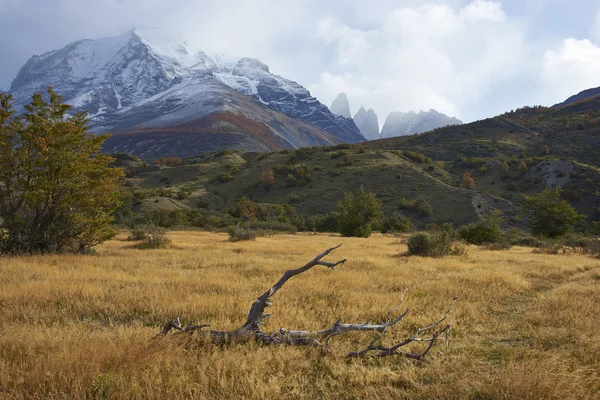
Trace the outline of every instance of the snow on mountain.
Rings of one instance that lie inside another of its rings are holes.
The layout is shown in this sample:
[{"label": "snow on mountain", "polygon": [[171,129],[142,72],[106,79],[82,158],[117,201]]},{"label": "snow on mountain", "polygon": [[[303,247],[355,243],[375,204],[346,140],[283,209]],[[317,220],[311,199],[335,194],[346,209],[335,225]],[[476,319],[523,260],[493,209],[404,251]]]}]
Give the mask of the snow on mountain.
[{"label": "snow on mountain", "polygon": [[437,128],[452,125],[459,125],[463,122],[453,117],[449,117],[432,109],[428,111],[421,111],[417,113],[410,111],[406,113],[402,112],[393,112],[387,117],[380,134],[380,138],[388,138],[400,136],[409,135],[427,132]]},{"label": "snow on mountain", "polygon": [[232,89],[257,101],[263,106],[309,123],[331,135],[333,140],[352,143],[364,140],[355,124],[350,120],[334,115],[302,86],[295,82],[271,73],[267,65],[253,58],[235,58],[225,52],[211,55],[172,38],[157,29],[136,29],[119,36],[95,40],[83,40],[72,43],[61,49],[30,58],[13,81],[10,91],[15,99],[16,106],[22,106],[28,102],[32,93],[42,91],[50,86],[78,111],[85,110],[91,116],[90,129],[95,132],[119,131],[141,127],[149,128],[162,126],[166,123],[178,124],[201,118],[218,111],[244,113],[243,109],[236,105],[230,93]]}]

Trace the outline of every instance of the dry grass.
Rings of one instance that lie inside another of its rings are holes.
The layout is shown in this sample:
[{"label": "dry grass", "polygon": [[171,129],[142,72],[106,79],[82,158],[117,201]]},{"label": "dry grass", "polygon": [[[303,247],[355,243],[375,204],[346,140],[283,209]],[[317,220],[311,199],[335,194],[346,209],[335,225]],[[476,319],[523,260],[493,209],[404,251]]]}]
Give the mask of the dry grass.
[{"label": "dry grass", "polygon": [[[226,234],[170,232],[174,247],[162,250],[137,250],[125,241],[125,235],[100,247],[96,256],[37,256],[0,258],[0,398],[204,398],[208,399],[319,398],[450,398],[495,399],[540,398],[583,399],[600,397],[600,336],[597,331],[600,302],[600,261],[581,255],[556,256],[533,254],[523,247],[505,251],[483,251],[471,246],[466,256],[432,259],[398,257],[407,248],[392,237],[374,236],[368,239],[350,239],[325,236],[275,236],[251,242],[229,242]],[[173,338],[153,339],[163,323],[174,317],[208,323],[221,330],[241,325],[253,300],[280,277],[287,268],[301,266],[324,249],[339,242],[345,243],[331,258],[349,258],[349,262],[335,271],[316,268],[292,280],[274,297],[273,316],[267,328],[324,328],[341,316],[343,322],[357,322],[383,318],[407,287],[411,288],[405,304],[413,311],[402,325],[394,330],[390,339],[403,337],[416,327],[441,316],[455,294],[460,297],[454,313],[454,328],[450,349],[435,348],[431,365],[418,366],[400,358],[347,360],[342,355],[369,342],[369,334],[336,339],[328,353],[305,348],[243,346],[182,348]]]}]

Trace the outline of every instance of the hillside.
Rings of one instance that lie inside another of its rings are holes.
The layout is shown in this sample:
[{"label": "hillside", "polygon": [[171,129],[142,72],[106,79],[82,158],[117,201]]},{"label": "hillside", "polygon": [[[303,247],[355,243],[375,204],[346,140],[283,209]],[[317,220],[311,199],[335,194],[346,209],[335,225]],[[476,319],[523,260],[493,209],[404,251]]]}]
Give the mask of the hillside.
[{"label": "hillside", "polygon": [[[244,196],[262,204],[280,204],[292,206],[299,215],[310,216],[323,215],[335,210],[344,193],[357,190],[361,185],[374,192],[383,202],[387,217],[399,212],[422,227],[430,223],[451,222],[456,225],[465,224],[494,209],[502,210],[507,226],[524,227],[519,211],[524,194],[533,194],[555,187],[563,188],[565,198],[593,221],[600,220],[600,158],[599,153],[600,129],[595,125],[599,117],[600,99],[592,99],[557,109],[541,108],[527,108],[476,123],[439,129],[429,133],[352,145],[344,144],[333,147],[313,148],[266,153],[242,153],[227,151],[188,158],[179,166],[131,168],[128,184],[136,191],[145,193],[138,212],[146,207],[155,208],[164,202],[158,200],[156,192],[160,187],[172,194],[184,189],[190,196],[184,200],[170,199],[168,207],[196,209],[199,205],[222,213]],[[434,210],[431,216],[399,205],[402,198],[408,200],[427,200]],[[262,174],[269,170],[275,171],[276,183],[267,190],[260,183]],[[470,173],[475,180],[475,191],[460,188],[465,173]],[[518,170],[521,162],[525,163],[527,171]],[[219,180],[221,174],[229,177]]]}]

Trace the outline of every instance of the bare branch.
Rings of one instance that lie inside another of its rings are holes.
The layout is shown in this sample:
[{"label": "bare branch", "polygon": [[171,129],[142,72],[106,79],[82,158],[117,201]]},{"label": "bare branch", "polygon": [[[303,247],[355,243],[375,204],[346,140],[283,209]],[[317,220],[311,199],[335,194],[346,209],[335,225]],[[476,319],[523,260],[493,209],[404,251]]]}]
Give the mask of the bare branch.
[{"label": "bare branch", "polygon": [[182,325],[179,317],[176,318],[166,323],[163,328],[159,334],[160,335],[165,335],[172,329],[183,331]]},{"label": "bare branch", "polygon": [[270,299],[277,291],[281,289],[288,280],[293,277],[307,271],[316,265],[325,266],[332,269],[346,262],[346,259],[333,263],[321,261],[322,259],[333,251],[339,248],[342,244],[331,248],[320,254],[304,266],[300,268],[286,271],[280,280],[273,286],[256,300],[251,307],[244,328],[257,329],[260,322],[265,316],[264,312],[265,308],[271,305]]},{"label": "bare branch", "polygon": [[[448,345],[449,337],[452,321],[445,326],[440,330],[435,332],[428,338],[421,338],[419,335],[423,332],[433,330],[448,318],[455,303],[458,298],[455,297],[447,311],[441,319],[429,326],[422,328],[418,328],[412,337],[404,340],[392,346],[384,346],[376,344],[383,337],[383,333],[379,339],[373,340],[370,345],[360,351],[348,353],[347,357],[363,357],[367,355],[371,352],[379,352],[370,355],[376,357],[383,357],[395,355],[402,356],[424,362],[426,356],[434,345],[436,341],[440,340],[439,336],[444,333],[446,334],[445,339],[446,345]],[[427,347],[422,353],[415,353],[399,351],[399,349],[413,342],[429,342]]]},{"label": "bare branch", "polygon": [[[286,271],[276,284],[264,293],[252,304],[245,325],[233,331],[202,331],[211,325],[206,324],[196,325],[192,323],[183,328],[179,318],[170,321],[164,326],[159,335],[166,335],[172,330],[176,330],[180,334],[191,334],[195,332],[208,337],[215,344],[229,344],[233,342],[246,342],[252,340],[268,345],[327,346],[332,338],[350,332],[375,332],[379,333],[364,350],[349,353],[346,357],[383,357],[395,355],[409,358],[425,363],[425,358],[437,341],[442,340],[448,345],[452,321],[438,330],[439,326],[448,319],[457,298],[453,299],[451,305],[441,319],[428,326],[417,329],[411,337],[391,346],[385,346],[381,344],[387,331],[408,316],[409,310],[404,311],[394,319],[393,314],[402,307],[404,295],[408,289],[403,292],[399,305],[388,311],[386,321],[377,324],[366,322],[362,324],[351,323],[342,325],[340,318],[329,328],[320,331],[290,330],[282,328],[270,334],[261,331],[261,326],[270,315],[265,312],[266,307],[272,306],[271,297],[282,288],[287,281],[293,277],[307,271],[315,266],[323,266],[333,269],[337,266],[346,263],[345,259],[334,263],[321,260],[342,245],[341,244],[323,252],[301,268]],[[422,342],[427,343],[426,349],[420,353],[401,351],[403,347],[414,342]],[[421,337],[422,332],[431,332],[430,337]],[[441,334],[445,334],[444,338],[440,338]]]}]

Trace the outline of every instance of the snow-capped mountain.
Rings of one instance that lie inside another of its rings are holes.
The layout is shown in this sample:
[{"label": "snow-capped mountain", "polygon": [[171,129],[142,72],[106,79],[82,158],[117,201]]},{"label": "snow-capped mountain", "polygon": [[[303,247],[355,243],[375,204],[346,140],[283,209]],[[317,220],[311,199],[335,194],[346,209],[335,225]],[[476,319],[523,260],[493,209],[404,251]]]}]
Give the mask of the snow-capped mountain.
[{"label": "snow-capped mountain", "polygon": [[428,111],[421,111],[418,113],[411,111],[406,113],[402,112],[394,112],[390,113],[385,122],[380,134],[380,138],[388,138],[427,132],[437,128],[452,125],[459,125],[463,122],[432,109]]},{"label": "snow-capped mountain", "polygon": [[[288,148],[345,142],[353,143],[365,140],[353,121],[333,114],[301,85],[270,72],[268,66],[258,60],[250,58],[237,59],[223,54],[210,55],[171,38],[156,29],[135,29],[120,36],[95,40],[83,40],[72,43],[61,49],[32,57],[21,69],[10,89],[17,107],[26,104],[34,92],[42,91],[50,86],[78,111],[85,110],[91,116],[90,127],[93,132],[123,132],[140,134],[150,132],[157,138],[159,132],[173,131],[193,133],[195,122],[216,114],[234,114],[236,122],[234,129],[229,118],[229,133],[239,135],[244,133],[246,123],[256,122],[268,129],[261,134],[255,128],[252,135],[263,144],[252,148]],[[205,133],[219,135],[224,129],[211,117],[213,128],[204,125]],[[246,121],[239,126],[239,117]]]}]

